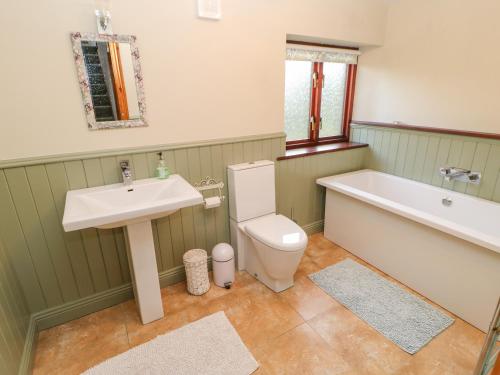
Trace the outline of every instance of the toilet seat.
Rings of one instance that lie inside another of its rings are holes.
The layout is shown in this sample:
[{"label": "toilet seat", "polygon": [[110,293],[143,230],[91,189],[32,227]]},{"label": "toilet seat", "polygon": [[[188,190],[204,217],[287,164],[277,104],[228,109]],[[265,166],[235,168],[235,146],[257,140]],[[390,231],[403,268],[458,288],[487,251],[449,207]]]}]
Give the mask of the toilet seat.
[{"label": "toilet seat", "polygon": [[307,244],[307,236],[303,229],[294,222],[283,215],[279,215],[271,214],[255,219],[245,225],[245,230],[251,237],[276,250],[290,252],[303,251]]}]

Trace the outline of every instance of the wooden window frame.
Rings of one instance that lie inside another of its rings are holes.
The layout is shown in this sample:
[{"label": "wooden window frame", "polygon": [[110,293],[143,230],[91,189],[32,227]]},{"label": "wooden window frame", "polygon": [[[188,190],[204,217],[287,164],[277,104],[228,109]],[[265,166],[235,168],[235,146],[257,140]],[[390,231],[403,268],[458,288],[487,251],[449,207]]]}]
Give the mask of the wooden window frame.
[{"label": "wooden window frame", "polygon": [[[286,141],[286,149],[293,149],[349,141],[350,125],[352,118],[354,94],[355,88],[357,68],[357,64],[348,64],[348,66],[344,104],[342,126],[342,134],[338,136],[334,136],[319,138],[321,111],[321,98],[324,79],[322,62],[314,62],[311,78],[316,81],[316,85],[311,84],[310,119],[315,118],[314,123],[309,122],[309,139]],[[317,78],[313,78],[315,74]]]}]

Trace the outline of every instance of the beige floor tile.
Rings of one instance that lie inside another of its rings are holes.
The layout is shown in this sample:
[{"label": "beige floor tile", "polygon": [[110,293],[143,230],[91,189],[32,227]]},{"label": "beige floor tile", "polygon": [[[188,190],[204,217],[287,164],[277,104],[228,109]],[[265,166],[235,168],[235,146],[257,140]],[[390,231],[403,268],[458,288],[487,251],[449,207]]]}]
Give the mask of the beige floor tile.
[{"label": "beige floor tile", "polygon": [[302,277],[295,280],[294,287],[280,293],[280,297],[284,299],[288,303],[301,315],[304,320],[308,320],[330,308],[339,304],[335,300],[328,295],[311,281],[308,277]]},{"label": "beige floor tile", "polygon": [[457,317],[454,324],[444,331],[413,356],[411,363],[404,369],[410,374],[426,374],[467,375],[471,373],[475,365],[483,343],[485,335],[481,332],[458,318]]},{"label": "beige floor tile", "polygon": [[299,264],[297,271],[294,276],[294,280],[296,280],[302,277],[306,277],[310,274],[317,272],[321,270],[321,267],[316,264],[308,255],[304,255]]},{"label": "beige floor tile", "polygon": [[212,286],[209,291],[205,294],[201,296],[203,300],[207,302],[216,298],[226,296],[238,291],[243,288],[251,284],[259,282],[256,279],[245,271],[239,271],[241,272],[236,272],[234,285],[232,285],[230,289],[227,289],[216,286],[213,282],[212,273],[210,273],[210,278]]},{"label": "beige floor tile", "polygon": [[254,356],[261,366],[262,373],[269,374],[328,374],[332,375],[339,374],[347,374],[352,373],[352,369],[342,358],[339,354],[335,352],[315,333],[313,329],[306,324],[302,324],[253,351]]},{"label": "beige floor tile", "polygon": [[322,269],[339,262],[347,258],[352,258],[353,256],[345,250],[337,246],[330,243],[329,241],[325,240],[332,245],[328,246],[324,244],[317,244],[318,241],[311,240],[306,250],[306,255],[321,269]]},{"label": "beige floor tile", "polygon": [[367,324],[343,306],[337,306],[312,319],[308,323],[332,348],[343,355],[347,362],[351,364],[359,373],[368,374],[398,374],[411,358],[411,355],[406,353]]},{"label": "beige floor tile", "polygon": [[304,322],[301,316],[277,294],[273,292],[261,283],[253,283],[230,295],[215,299],[209,305],[210,312],[224,311],[246,345],[250,348],[259,346]]},{"label": "beige floor tile", "polygon": [[53,328],[39,332],[38,342],[33,373],[37,375],[48,374],[79,374],[83,371],[105,360],[129,349],[122,305],[118,305]]},{"label": "beige floor tile", "polygon": [[323,233],[316,233],[309,236],[309,242],[320,248],[326,248],[328,249],[334,247],[338,247],[338,246],[323,236]]}]

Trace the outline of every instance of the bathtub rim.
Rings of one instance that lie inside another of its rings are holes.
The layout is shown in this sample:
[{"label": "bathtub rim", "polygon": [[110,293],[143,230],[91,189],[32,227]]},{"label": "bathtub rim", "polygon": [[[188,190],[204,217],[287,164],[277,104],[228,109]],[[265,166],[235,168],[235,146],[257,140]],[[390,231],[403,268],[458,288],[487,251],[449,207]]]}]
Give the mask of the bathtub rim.
[{"label": "bathtub rim", "polygon": [[364,190],[358,189],[339,181],[340,178],[352,175],[370,173],[381,175],[390,179],[403,180],[422,187],[435,189],[442,192],[446,196],[458,194],[466,198],[480,201],[495,205],[500,207],[500,204],[495,202],[438,187],[409,179],[369,169],[363,169],[361,170],[319,178],[315,182],[328,189],[334,190],[354,198],[414,221],[483,247],[500,254],[500,238],[495,237],[425,212],[396,202]]}]

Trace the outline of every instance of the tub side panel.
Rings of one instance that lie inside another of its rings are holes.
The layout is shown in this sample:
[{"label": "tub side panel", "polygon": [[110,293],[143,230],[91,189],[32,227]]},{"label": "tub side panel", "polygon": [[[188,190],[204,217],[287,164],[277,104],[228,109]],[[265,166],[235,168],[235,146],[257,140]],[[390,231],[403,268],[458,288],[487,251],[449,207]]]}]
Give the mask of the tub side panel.
[{"label": "tub side panel", "polygon": [[332,190],[327,190],[325,210],[325,237],[403,283],[483,331],[487,330],[500,293],[500,254],[397,215]]}]

